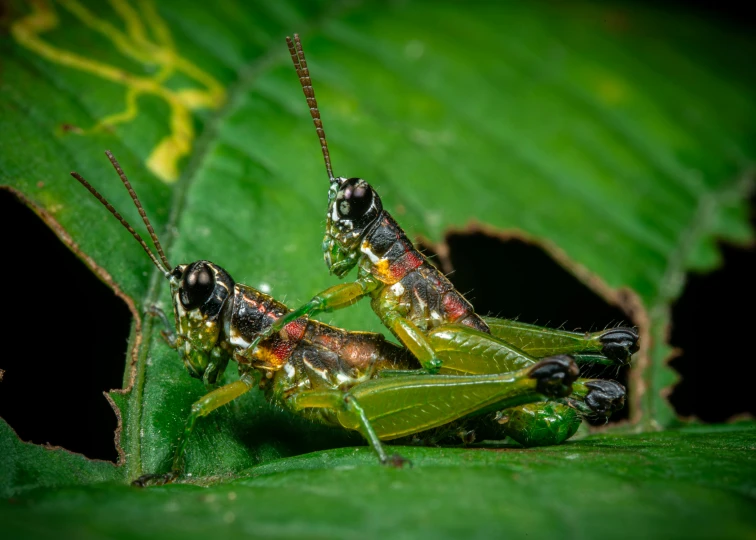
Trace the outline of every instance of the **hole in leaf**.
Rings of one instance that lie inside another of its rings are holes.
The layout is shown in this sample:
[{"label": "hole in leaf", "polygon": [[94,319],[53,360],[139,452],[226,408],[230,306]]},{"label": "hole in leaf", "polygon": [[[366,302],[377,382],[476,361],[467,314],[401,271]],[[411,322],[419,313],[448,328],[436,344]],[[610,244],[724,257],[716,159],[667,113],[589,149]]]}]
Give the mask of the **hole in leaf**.
[{"label": "hole in leaf", "polygon": [[[672,307],[672,325],[670,343],[682,350],[682,354],[671,361],[670,365],[680,374],[681,380],[674,388],[668,399],[681,416],[695,416],[706,422],[720,422],[740,413],[756,414],[753,385],[750,376],[753,360],[753,349],[750,342],[756,323],[752,302],[756,295],[756,249],[743,249],[721,243],[720,247],[724,262],[721,268],[708,274],[690,274],[682,295]],[[752,225],[756,227],[756,196],[752,200]]]},{"label": "hole in leaf", "polygon": [[[503,240],[483,233],[456,233],[447,235],[448,259],[453,270],[448,276],[457,289],[471,301],[478,313],[568,330],[588,331],[623,325],[633,326],[632,322],[622,310],[609,304],[567,271],[538,246],[518,239]],[[629,369],[605,366],[597,366],[582,370],[581,376],[614,379],[627,386]],[[628,407],[613,415],[611,420],[616,421],[628,418]],[[427,255],[432,255],[432,250],[423,248]]]},{"label": "hole in leaf", "polygon": [[125,353],[132,317],[126,305],[75,256],[36,215],[7,190],[0,190],[0,224],[4,264],[0,265],[0,283],[4,283],[3,302],[5,309],[4,337],[13,341],[0,360],[0,367],[4,372],[0,388],[0,416],[10,424],[22,440],[40,444],[47,443],[81,453],[88,457],[113,461],[118,459],[113,437],[118,421],[102,392],[121,387],[125,365]]}]

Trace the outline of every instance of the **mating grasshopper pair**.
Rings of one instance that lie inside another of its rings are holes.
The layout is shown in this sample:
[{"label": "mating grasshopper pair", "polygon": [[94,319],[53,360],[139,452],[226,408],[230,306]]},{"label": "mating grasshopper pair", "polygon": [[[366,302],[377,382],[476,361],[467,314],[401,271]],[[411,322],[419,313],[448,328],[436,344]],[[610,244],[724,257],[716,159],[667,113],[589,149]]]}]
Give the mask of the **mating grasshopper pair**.
[{"label": "mating grasshopper pair", "polygon": [[[254,349],[261,341],[283,329],[287,323],[301,317],[343,308],[366,296],[370,296],[372,308],[386,326],[420,363],[417,374],[435,374],[476,375],[497,373],[534,364],[538,358],[559,354],[573,354],[580,363],[625,364],[638,349],[638,334],[633,328],[619,328],[588,334],[559,331],[501,319],[480,317],[472,306],[432,264],[416,249],[390,214],[384,210],[378,193],[363,179],[334,176],[322,121],[299,37],[295,33],[294,40],[287,38],[288,47],[311,113],[321,147],[330,185],[323,249],[326,263],[332,273],[342,278],[357,265],[359,274],[354,282],[334,286],[319,293],[311,301],[281,318],[259,336],[249,348]],[[588,400],[573,400],[571,405],[584,413],[605,416],[624,404],[624,387],[610,381],[586,381],[594,393],[581,392]],[[555,444],[572,435],[580,422],[563,404],[561,408],[566,421],[554,423],[561,426],[534,436],[533,430],[516,428],[511,414],[500,417],[512,423],[509,435],[523,444]],[[554,405],[543,407],[544,417],[538,417],[538,407],[528,407],[530,417],[549,424],[553,419]]]},{"label": "mating grasshopper pair", "polygon": [[[624,387],[611,381],[577,379],[579,372],[575,359],[624,364],[637,347],[637,333],[627,328],[589,334],[572,333],[479,316],[445,278],[417,252],[393,219],[383,210],[377,193],[364,180],[333,177],[325,137],[301,46],[295,34],[295,42],[287,41],[318,131],[330,180],[328,225],[324,248],[328,265],[340,277],[359,264],[358,281],[330,288],[295,312],[256,289],[236,283],[225,270],[205,259],[172,268],[136,195],[113,155],[106,152],[138,209],[157,252],[156,256],[129,223],[80,175],[72,173],[130,232],[171,285],[176,331],[165,334],[191,374],[214,389],[194,404],[176,450],[170,474],[148,475],[134,482],[140,485],[170,481],[183,473],[185,449],[197,420],[259,385],[269,400],[289,410],[323,422],[361,431],[383,463],[402,464],[400,456],[389,457],[380,441],[410,437],[427,442],[441,442],[447,437],[474,432],[500,439],[508,435],[525,444],[552,444],[564,441],[575,432],[583,415],[606,416],[624,403]],[[309,315],[350,305],[366,294],[371,296],[374,310],[406,348],[390,344],[379,334],[350,332],[308,319]],[[237,362],[240,380],[215,387],[230,360]]]}]

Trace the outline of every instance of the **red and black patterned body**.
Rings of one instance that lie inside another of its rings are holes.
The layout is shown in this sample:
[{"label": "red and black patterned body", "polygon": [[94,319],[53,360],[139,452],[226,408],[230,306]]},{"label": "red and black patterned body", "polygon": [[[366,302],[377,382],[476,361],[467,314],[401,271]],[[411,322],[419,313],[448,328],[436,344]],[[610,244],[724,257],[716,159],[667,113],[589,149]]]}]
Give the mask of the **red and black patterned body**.
[{"label": "red and black patterned body", "polygon": [[303,317],[290,322],[280,331],[263,340],[250,358],[246,354],[249,346],[255,338],[271,326],[277,320],[290,311],[286,306],[260,291],[237,283],[233,288],[228,318],[224,323],[224,338],[220,342],[226,344],[227,351],[237,362],[241,370],[252,368],[271,372],[288,380],[287,386],[309,388],[321,386],[335,387],[348,381],[368,377],[382,369],[408,369],[416,365],[416,361],[407,350],[386,341],[381,334],[348,331]]},{"label": "red and black patterned body", "polygon": [[270,330],[273,324],[291,311],[283,304],[251,287],[236,283],[226,271],[210,261],[204,260],[178,266],[170,273],[178,333],[176,344],[182,359],[192,375],[213,386],[231,358],[237,362],[240,373],[260,370],[276,378],[276,388],[310,388],[326,386],[335,388],[352,381],[368,378],[382,369],[410,369],[416,366],[416,360],[407,350],[386,341],[382,334],[348,331],[302,317],[293,320],[261,341],[256,349],[249,347],[253,341]]},{"label": "red and black patterned body", "polygon": [[383,208],[379,195],[366,181],[356,178],[335,178],[331,186],[326,234],[323,245],[326,262],[333,273],[342,276],[357,264],[359,271],[359,278],[366,281],[377,281],[380,285],[371,289],[372,307],[387,327],[393,330],[390,320],[398,316],[408,320],[424,332],[444,324],[461,324],[489,334],[489,328],[481,317],[476,314],[472,306],[453,286],[449,280],[416,249],[398,224]]},{"label": "red and black patterned body", "polygon": [[411,321],[422,330],[426,332],[440,325],[449,323],[465,325],[480,331],[489,332],[488,326],[475,312],[472,306],[453,286],[450,281],[415,248],[399,226],[387,212],[383,211],[377,220],[374,227],[368,231],[362,242],[360,250],[363,254],[359,263],[359,273],[368,273],[387,285],[372,292],[372,308],[383,319],[392,311]]}]

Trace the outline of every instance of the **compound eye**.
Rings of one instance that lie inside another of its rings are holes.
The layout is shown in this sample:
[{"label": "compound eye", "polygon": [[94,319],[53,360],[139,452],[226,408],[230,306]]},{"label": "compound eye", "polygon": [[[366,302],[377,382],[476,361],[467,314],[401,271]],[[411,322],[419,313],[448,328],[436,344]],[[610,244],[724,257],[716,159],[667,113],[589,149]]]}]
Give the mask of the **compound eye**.
[{"label": "compound eye", "polygon": [[202,305],[209,299],[213,292],[215,287],[215,281],[213,273],[209,267],[203,263],[192,263],[186,270],[183,277],[180,288],[180,300],[185,309],[190,310],[196,309]]},{"label": "compound eye", "polygon": [[354,220],[363,217],[370,210],[373,200],[373,191],[369,184],[363,180],[354,178],[346,181],[338,193],[336,200],[336,206],[339,217],[349,220]]}]

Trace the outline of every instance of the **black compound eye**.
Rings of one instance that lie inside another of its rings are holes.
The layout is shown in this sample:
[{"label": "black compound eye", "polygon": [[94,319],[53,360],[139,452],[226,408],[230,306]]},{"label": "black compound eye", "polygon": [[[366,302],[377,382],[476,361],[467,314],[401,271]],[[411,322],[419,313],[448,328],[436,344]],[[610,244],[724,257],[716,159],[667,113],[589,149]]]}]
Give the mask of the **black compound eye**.
[{"label": "black compound eye", "polygon": [[370,210],[373,200],[373,190],[364,180],[358,179],[349,179],[344,184],[337,195],[336,204],[337,213],[342,219],[354,220],[363,217]]},{"label": "black compound eye", "polygon": [[209,299],[213,292],[215,287],[215,279],[212,271],[205,263],[192,263],[186,270],[183,277],[180,288],[180,300],[185,309],[190,310],[196,309],[202,305]]}]

